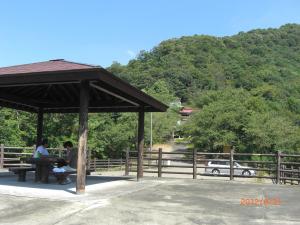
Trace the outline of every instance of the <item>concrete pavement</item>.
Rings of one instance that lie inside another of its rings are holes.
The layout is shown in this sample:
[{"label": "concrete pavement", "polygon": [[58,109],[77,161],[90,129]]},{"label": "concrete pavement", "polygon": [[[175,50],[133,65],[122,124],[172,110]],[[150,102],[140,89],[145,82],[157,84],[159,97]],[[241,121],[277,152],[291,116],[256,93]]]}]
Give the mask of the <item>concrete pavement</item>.
[{"label": "concrete pavement", "polygon": [[[27,182],[22,184],[17,182],[13,183],[10,176],[0,176],[0,225],[33,225],[38,224],[53,225],[100,224],[113,225],[118,224],[139,225],[212,224],[300,224],[300,186],[294,186],[266,184],[257,184],[234,181],[206,180],[179,179],[165,178],[160,179],[154,178],[146,178],[137,183],[134,178],[128,179],[115,178],[110,181],[109,177],[93,176],[93,182],[88,181],[87,194],[78,196],[72,193],[73,186],[65,186],[50,184],[41,188],[38,184]],[[274,205],[257,205],[251,204],[241,206],[241,199],[265,199],[280,198],[280,204]]]}]

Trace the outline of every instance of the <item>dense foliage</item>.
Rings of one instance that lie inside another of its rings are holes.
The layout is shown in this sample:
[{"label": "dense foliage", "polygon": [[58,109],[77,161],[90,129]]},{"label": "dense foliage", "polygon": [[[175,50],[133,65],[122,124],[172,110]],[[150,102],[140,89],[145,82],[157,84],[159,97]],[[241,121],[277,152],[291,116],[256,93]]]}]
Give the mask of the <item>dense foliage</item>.
[{"label": "dense foliage", "polygon": [[[182,128],[187,136],[191,136],[193,144],[197,147],[215,151],[220,150],[224,144],[235,143],[239,151],[275,151],[279,149],[287,151],[300,151],[299,127],[300,123],[300,25],[294,24],[288,24],[276,29],[258,29],[246,33],[242,32],[230,37],[215,37],[203,35],[197,35],[164,41],[150,51],[142,51],[136,59],[123,66],[116,62],[111,65],[108,69],[117,75],[167,104],[179,98],[186,104],[192,105],[199,110],[186,125]],[[90,120],[89,144],[90,148],[97,149],[95,153],[102,157],[113,156],[119,156],[121,150],[129,147],[133,148],[135,144],[137,117],[134,113],[92,114]],[[7,109],[0,109],[0,142],[10,145],[30,145],[34,143],[35,127],[35,115]],[[46,134],[50,139],[53,146],[60,146],[65,139],[72,139],[76,144],[77,134],[77,115],[55,115],[46,116]],[[162,142],[168,140],[178,118],[177,109],[170,108],[166,114],[153,113],[153,122],[154,142]],[[149,144],[150,114],[146,114],[146,144]]]},{"label": "dense foliage", "polygon": [[299,127],[300,123],[300,25],[294,24],[288,24],[276,29],[258,29],[246,33],[242,32],[234,36],[221,38],[202,35],[198,35],[165,41],[149,52],[142,51],[136,59],[131,61],[125,66],[114,63],[110,69],[140,88],[146,88],[153,85],[156,80],[162,80],[166,82],[171,90],[183,101],[193,105],[200,110],[183,129],[187,136],[191,136],[193,144],[197,147],[217,152],[224,145],[235,143],[239,151],[275,151],[280,149],[286,151],[300,151]]}]

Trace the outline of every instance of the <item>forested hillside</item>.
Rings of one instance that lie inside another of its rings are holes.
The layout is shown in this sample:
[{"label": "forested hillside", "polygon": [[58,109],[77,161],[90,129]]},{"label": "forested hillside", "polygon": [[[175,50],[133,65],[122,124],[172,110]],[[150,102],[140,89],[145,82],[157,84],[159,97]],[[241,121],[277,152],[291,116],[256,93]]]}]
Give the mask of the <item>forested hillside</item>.
[{"label": "forested hillside", "polygon": [[201,109],[193,118],[187,126],[183,128],[187,136],[192,136],[192,142],[198,147],[214,151],[220,150],[224,144],[234,143],[239,151],[274,151],[280,149],[286,151],[300,151],[300,135],[299,131],[300,119],[300,25],[294,24],[288,24],[276,29],[258,29],[246,33],[242,32],[234,36],[221,38],[209,36],[198,35],[165,41],[149,52],[141,52],[137,59],[130,61],[126,67],[115,63],[109,68],[115,73],[140,88],[149,88],[158,81],[165,81],[171,91],[184,102],[191,104]]},{"label": "forested hillside", "polygon": [[[260,29],[227,37],[217,37],[198,35],[167,40],[161,43],[150,51],[142,51],[137,58],[124,65],[115,62],[108,69],[114,73],[132,84],[166,103],[170,103],[179,97],[183,103],[200,109],[185,126],[176,129],[182,129],[196,147],[214,151],[220,150],[224,144],[234,143],[239,151],[275,151],[280,149],[286,151],[300,151],[300,25],[294,24],[288,24],[276,29]],[[89,143],[91,148],[97,149],[97,154],[104,157],[108,155],[116,157],[123,148],[134,147],[136,130],[136,114],[125,114],[95,114],[91,116]],[[31,145],[34,140],[34,115],[5,109],[1,109],[0,138],[0,142],[12,145]],[[70,139],[76,141],[77,123],[77,115],[48,115],[46,126],[46,133],[54,146],[59,146],[63,140]],[[171,108],[166,114],[154,113],[154,142],[162,142],[167,140],[175,127],[178,116],[175,109]],[[146,145],[149,141],[149,115],[146,115]]]}]

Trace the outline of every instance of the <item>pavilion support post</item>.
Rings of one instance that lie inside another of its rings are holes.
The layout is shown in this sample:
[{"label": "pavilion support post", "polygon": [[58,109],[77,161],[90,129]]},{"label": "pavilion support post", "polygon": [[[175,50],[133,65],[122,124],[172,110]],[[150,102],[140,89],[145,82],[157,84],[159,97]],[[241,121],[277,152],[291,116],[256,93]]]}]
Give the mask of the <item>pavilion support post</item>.
[{"label": "pavilion support post", "polygon": [[37,127],[37,135],[36,144],[37,146],[40,145],[41,142],[43,137],[43,126],[44,112],[43,108],[39,108],[38,110]]},{"label": "pavilion support post", "polygon": [[80,101],[79,122],[79,132],[78,151],[77,172],[76,194],[82,194],[85,192],[86,172],[86,161],[87,147],[88,125],[88,117],[89,95],[89,81],[82,81],[80,84]]},{"label": "pavilion support post", "polygon": [[137,171],[137,181],[139,181],[143,176],[143,162],[144,144],[144,120],[145,114],[143,109],[139,112],[138,117],[138,154]]}]

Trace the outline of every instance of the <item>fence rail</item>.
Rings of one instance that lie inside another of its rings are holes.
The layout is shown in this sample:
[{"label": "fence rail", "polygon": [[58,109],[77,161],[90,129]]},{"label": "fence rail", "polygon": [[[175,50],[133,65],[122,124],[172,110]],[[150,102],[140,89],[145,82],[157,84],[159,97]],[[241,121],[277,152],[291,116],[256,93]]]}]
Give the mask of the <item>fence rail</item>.
[{"label": "fence rail", "polygon": [[[296,154],[288,154],[279,152],[275,154],[243,153],[235,153],[233,150],[228,153],[214,153],[191,151],[165,152],[161,148],[157,151],[144,151],[143,160],[144,173],[151,173],[161,177],[165,174],[180,174],[191,175],[194,180],[199,176],[211,176],[228,177],[231,181],[235,178],[255,178],[272,179],[273,183],[281,183],[300,184],[300,155]],[[125,151],[125,158],[115,159],[102,159],[92,158],[88,153],[87,162],[87,167],[91,170],[98,170],[125,169],[125,175],[129,175],[130,172],[136,172],[138,151]],[[2,144],[0,146],[0,168],[10,167],[31,166],[21,159],[29,157],[34,153],[35,146],[31,147],[7,147]],[[212,161],[217,162],[226,161],[228,165],[224,165],[215,167],[220,170],[228,170],[223,173],[212,173],[212,166],[207,164]],[[55,148],[49,148],[49,153],[62,158],[66,153],[65,149]],[[253,175],[238,173],[246,168],[237,168],[236,163],[250,167],[246,170],[256,171]],[[180,171],[171,170],[176,168]]]},{"label": "fence rail", "polygon": [[125,168],[126,160],[122,159],[124,158],[116,159],[97,159],[95,158],[91,160],[90,167],[93,170],[103,170],[118,169],[123,170]]},{"label": "fence rail", "polygon": [[[20,147],[4,146],[2,143],[0,146],[0,168],[22,167],[31,166],[31,164],[25,163],[25,159],[32,156],[37,146],[27,147]],[[89,170],[93,170],[114,169],[119,167],[122,171],[125,167],[126,160],[122,158],[118,159],[101,159],[93,158],[93,160],[88,152],[87,161],[87,166]],[[66,154],[66,149],[60,148],[47,148],[50,155],[58,157],[64,157]]]},{"label": "fence rail", "polygon": [[[272,179],[273,183],[282,183],[299,184],[300,180],[300,154],[284,154],[278,151],[276,154],[244,153],[235,153],[233,149],[228,153],[213,153],[192,151],[164,152],[160,149],[157,151],[145,151],[143,161],[144,173],[156,173],[158,177],[162,177],[165,174],[179,174],[192,175],[192,179],[197,179],[197,176],[210,176],[229,177],[230,181],[236,178],[255,178]],[[126,169],[125,174],[129,175],[129,172],[136,172],[137,160],[137,151],[128,151],[126,154]],[[220,171],[217,173],[212,173],[213,166],[207,162],[213,162],[224,162],[228,165],[218,166],[214,168]],[[172,171],[171,168],[177,168],[181,171]],[[247,167],[237,167],[237,163]],[[242,171],[251,171],[252,173],[244,172]],[[188,171],[184,171],[184,169],[191,169]],[[228,171],[222,173],[223,169]],[[255,160],[251,158],[255,156]]]}]

